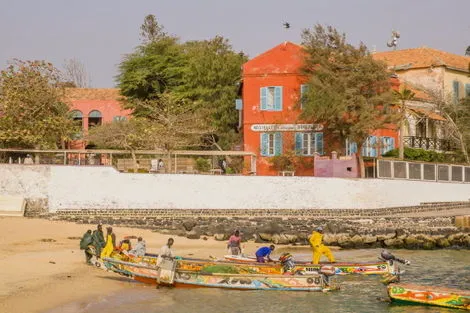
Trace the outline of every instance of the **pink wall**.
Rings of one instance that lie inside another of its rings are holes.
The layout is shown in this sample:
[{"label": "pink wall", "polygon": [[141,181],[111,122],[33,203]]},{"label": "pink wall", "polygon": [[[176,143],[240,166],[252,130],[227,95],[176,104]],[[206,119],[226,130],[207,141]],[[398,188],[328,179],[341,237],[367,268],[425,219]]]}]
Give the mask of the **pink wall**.
[{"label": "pink wall", "polygon": [[357,158],[355,154],[337,159],[337,152],[332,152],[331,158],[328,156],[320,156],[317,154],[314,158],[314,176],[321,177],[332,177],[353,178],[361,177],[360,176],[358,165]]}]

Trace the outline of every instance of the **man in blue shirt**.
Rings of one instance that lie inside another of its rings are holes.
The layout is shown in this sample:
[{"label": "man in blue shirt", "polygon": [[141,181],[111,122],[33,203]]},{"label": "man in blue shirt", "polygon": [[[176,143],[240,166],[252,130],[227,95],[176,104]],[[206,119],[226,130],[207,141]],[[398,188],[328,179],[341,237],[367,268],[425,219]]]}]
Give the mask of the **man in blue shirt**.
[{"label": "man in blue shirt", "polygon": [[272,261],[270,257],[271,252],[275,249],[275,247],[274,245],[270,245],[268,248],[267,246],[259,248],[256,252],[256,254],[257,262],[264,263],[265,263],[265,259],[266,257],[269,262],[273,262]]}]

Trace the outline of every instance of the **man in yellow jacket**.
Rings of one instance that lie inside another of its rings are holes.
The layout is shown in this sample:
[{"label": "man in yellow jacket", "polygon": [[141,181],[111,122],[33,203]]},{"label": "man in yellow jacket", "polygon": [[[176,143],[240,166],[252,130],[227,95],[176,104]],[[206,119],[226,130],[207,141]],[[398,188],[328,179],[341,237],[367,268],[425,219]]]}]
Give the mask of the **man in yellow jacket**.
[{"label": "man in yellow jacket", "polygon": [[319,264],[320,258],[323,253],[329,260],[329,262],[335,262],[335,261],[334,257],[329,248],[324,245],[323,245],[322,241],[323,237],[323,228],[319,225],[312,233],[309,240],[313,250],[312,263],[315,264]]}]

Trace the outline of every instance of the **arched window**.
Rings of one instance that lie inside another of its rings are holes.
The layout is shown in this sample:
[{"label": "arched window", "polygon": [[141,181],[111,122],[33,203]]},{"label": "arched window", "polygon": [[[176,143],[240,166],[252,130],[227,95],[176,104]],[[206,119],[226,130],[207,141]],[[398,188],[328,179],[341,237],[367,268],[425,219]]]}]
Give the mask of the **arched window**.
[{"label": "arched window", "polygon": [[88,128],[89,128],[103,124],[102,123],[102,116],[101,112],[97,110],[94,110],[89,113],[88,122]]}]

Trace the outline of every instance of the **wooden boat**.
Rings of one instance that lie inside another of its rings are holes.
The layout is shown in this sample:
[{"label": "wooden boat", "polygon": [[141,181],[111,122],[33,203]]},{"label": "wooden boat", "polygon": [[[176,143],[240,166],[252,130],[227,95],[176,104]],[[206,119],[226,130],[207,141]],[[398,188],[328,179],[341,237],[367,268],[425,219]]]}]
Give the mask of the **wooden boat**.
[{"label": "wooden boat", "polygon": [[273,290],[296,291],[329,291],[339,289],[325,274],[313,273],[302,275],[258,274],[220,273],[216,273],[201,271],[181,270],[177,269],[176,262],[167,261],[159,266],[142,263],[137,263],[122,261],[111,258],[105,258],[104,261],[108,268],[113,267],[114,271],[133,278],[138,281],[146,283],[168,285],[177,287],[194,288],[202,287],[234,289],[239,290]]},{"label": "wooden boat", "polygon": [[[243,274],[283,274],[283,268],[279,262],[269,263],[265,263],[238,261],[235,258],[231,260],[184,258],[180,258],[177,262],[177,269],[180,270],[194,271],[198,272],[203,271],[232,273]],[[353,262],[312,264],[305,262],[295,262],[295,266],[292,272],[312,273],[316,273],[322,266],[327,265],[334,266],[336,275],[349,275],[353,274],[368,275],[376,274],[377,275],[396,275],[400,273],[397,262],[381,261],[369,262],[357,263]],[[138,258],[131,258],[121,255],[113,255],[113,258],[124,261],[143,264],[155,265],[157,258],[155,255],[148,255]]]},{"label": "wooden boat", "polygon": [[470,310],[470,290],[463,290],[430,286],[426,286],[410,284],[390,284],[388,287],[388,293],[391,300],[398,303],[413,304],[420,304],[445,307]]}]

